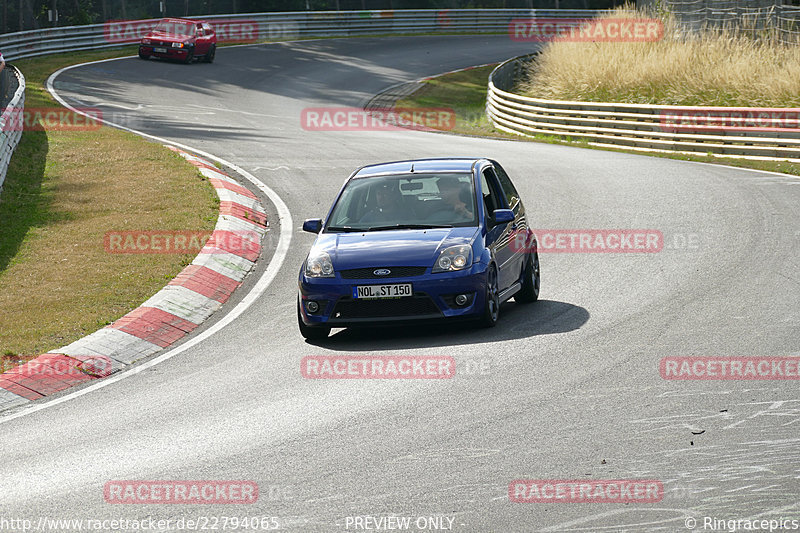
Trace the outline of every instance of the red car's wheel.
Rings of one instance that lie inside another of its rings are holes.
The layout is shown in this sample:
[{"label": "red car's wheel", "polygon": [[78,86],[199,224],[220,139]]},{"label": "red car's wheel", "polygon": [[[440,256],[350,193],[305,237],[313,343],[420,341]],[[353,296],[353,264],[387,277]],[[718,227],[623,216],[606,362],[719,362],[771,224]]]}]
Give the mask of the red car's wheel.
[{"label": "red car's wheel", "polygon": [[215,56],[216,45],[212,44],[204,57],[204,61],[207,63],[213,63]]}]

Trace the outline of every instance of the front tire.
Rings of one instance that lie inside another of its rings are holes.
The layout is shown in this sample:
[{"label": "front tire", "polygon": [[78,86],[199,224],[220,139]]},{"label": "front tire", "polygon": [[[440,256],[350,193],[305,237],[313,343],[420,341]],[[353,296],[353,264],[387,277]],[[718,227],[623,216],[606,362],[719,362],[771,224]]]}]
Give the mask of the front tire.
[{"label": "front tire", "polygon": [[194,49],[190,49],[187,53],[187,55],[184,61],[187,64],[193,63],[192,62],[194,58]]},{"label": "front tire", "polygon": [[215,56],[216,45],[212,44],[204,57],[204,62],[209,63],[213,63]]},{"label": "front tire", "polygon": [[300,302],[298,299],[297,308],[297,312],[298,324],[301,335],[308,340],[321,340],[327,338],[332,328],[323,326],[308,326],[303,322],[300,307]]},{"label": "front tire", "polygon": [[529,254],[530,258],[526,264],[523,275],[522,288],[514,297],[516,302],[525,303],[530,303],[538,300],[540,289],[540,266],[537,250]]},{"label": "front tire", "polygon": [[487,280],[485,294],[484,312],[480,322],[483,327],[488,328],[494,327],[497,323],[499,319],[500,303],[497,270],[495,266],[491,265],[487,273]]},{"label": "front tire", "polygon": [[145,54],[140,51],[139,51],[138,55],[140,59],[146,60],[150,58],[150,55]]}]

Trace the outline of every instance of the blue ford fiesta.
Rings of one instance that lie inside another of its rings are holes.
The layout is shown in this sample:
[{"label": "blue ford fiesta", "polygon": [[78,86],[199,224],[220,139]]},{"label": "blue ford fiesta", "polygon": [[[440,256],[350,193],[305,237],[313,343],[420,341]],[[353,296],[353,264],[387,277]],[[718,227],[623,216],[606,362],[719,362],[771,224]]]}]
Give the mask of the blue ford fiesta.
[{"label": "blue ford fiesta", "polygon": [[[455,158],[393,162],[362,167],[352,174],[341,189],[326,219],[309,219],[304,222],[303,229],[318,235],[300,271],[297,313],[300,332],[307,339],[327,338],[331,328],[445,319],[474,319],[489,328],[497,323],[501,303],[512,297],[519,302],[532,302],[538,299],[540,283],[539,263],[535,238],[529,230],[524,207],[518,193],[504,169],[495,160]],[[517,246],[520,234],[525,236],[524,246]]]}]

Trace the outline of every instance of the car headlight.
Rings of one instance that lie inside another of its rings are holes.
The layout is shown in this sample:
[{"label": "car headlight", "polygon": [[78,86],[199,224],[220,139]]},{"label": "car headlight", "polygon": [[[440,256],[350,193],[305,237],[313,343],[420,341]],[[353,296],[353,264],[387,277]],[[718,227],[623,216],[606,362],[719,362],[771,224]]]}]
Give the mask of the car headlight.
[{"label": "car headlight", "polygon": [[142,40],[142,44],[151,44],[151,43],[150,39],[145,39],[147,38],[143,39]]},{"label": "car headlight", "polygon": [[432,270],[433,273],[442,272],[458,271],[472,266],[472,250],[470,245],[458,245],[448,247],[441,252]]},{"label": "car headlight", "polygon": [[175,42],[170,45],[174,48],[182,48],[188,45],[185,43],[179,42]]},{"label": "car headlight", "polygon": [[306,262],[305,273],[307,277],[317,278],[324,277],[334,277],[334,269],[329,254],[326,252],[318,252],[311,256],[310,254]]}]

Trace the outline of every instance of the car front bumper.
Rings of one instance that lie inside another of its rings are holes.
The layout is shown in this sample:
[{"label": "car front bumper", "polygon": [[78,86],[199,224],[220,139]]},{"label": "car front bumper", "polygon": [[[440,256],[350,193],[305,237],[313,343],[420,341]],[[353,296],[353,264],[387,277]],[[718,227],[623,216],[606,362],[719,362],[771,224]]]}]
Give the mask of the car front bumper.
[{"label": "car front bumper", "polygon": [[[193,47],[174,48],[167,46],[139,45],[139,53],[145,55],[164,58],[173,59],[185,60],[190,51],[193,51]],[[156,52],[156,48],[165,50],[165,52]]]},{"label": "car front bumper", "polygon": [[[346,327],[364,325],[398,324],[422,321],[469,319],[479,318],[484,311],[487,264],[475,263],[468,269],[458,272],[431,274],[429,267],[424,275],[383,279],[344,279],[337,273],[335,278],[307,278],[302,271],[299,278],[300,309],[303,322],[309,326]],[[379,299],[353,299],[353,287],[374,284],[392,284],[411,283],[413,292],[411,297]],[[455,304],[455,295],[468,294],[468,302],[460,306]],[[307,306],[310,301],[316,302],[320,308],[315,312],[309,312]]]}]

